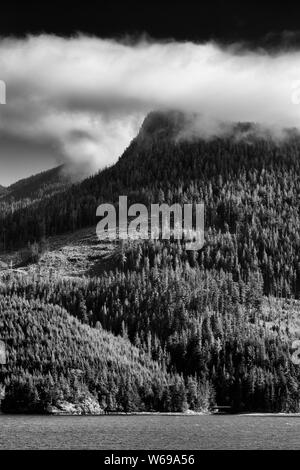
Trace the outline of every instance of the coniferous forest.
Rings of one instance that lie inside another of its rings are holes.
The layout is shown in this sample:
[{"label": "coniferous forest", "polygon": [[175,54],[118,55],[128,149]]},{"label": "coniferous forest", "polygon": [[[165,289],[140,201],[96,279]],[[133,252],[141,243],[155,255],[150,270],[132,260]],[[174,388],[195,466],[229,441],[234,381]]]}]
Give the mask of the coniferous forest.
[{"label": "coniferous forest", "polygon": [[239,126],[229,135],[208,139],[178,138],[185,119],[179,114],[152,113],[146,119],[139,134],[115,165],[77,184],[44,175],[36,180],[31,192],[24,183],[0,195],[0,240],[2,252],[26,248],[31,253],[26,262],[37,263],[50,237],[97,225],[96,209],[103,201],[117,204],[119,195],[128,195],[128,203],[168,203],[205,202],[205,245],[200,251],[187,251],[183,242],[174,240],[156,240],[116,243],[112,269],[97,276],[59,277],[54,271],[42,276],[38,269],[27,276],[8,269],[2,270],[0,282],[0,335],[7,345],[8,364],[0,369],[0,381],[6,384],[6,396],[1,405],[4,411],[44,412],[61,401],[81,402],[88,397],[97,401],[102,411],[163,411],[208,410],[216,404],[231,406],[234,411],[300,412],[300,367],[291,360],[293,342],[299,333],[297,327],[300,311],[300,137],[292,131],[280,140],[266,136],[257,136],[251,125]]}]

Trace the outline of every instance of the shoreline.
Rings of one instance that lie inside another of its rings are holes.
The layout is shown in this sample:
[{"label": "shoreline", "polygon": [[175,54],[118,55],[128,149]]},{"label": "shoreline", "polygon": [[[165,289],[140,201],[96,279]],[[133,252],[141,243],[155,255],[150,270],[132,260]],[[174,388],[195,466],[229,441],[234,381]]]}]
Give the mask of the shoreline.
[{"label": "shoreline", "polygon": [[22,412],[18,413],[8,412],[10,413],[4,413],[0,411],[0,416],[38,416],[51,417],[49,416],[58,417],[78,417],[123,416],[169,416],[195,417],[196,416],[233,416],[256,417],[296,417],[300,418],[300,413],[293,413],[279,412],[273,413],[265,412],[254,412],[227,413],[203,412],[128,412],[94,413],[90,413],[74,414],[62,411],[61,412],[43,413]]}]

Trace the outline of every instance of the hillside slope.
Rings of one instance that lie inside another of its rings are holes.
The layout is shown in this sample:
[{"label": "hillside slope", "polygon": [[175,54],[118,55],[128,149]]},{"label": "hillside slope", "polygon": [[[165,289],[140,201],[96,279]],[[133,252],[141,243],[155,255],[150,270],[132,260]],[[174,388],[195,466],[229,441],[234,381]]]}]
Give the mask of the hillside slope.
[{"label": "hillside slope", "polygon": [[32,258],[32,249],[23,249],[0,253],[0,273],[12,272],[33,273],[37,273],[41,276],[48,277],[50,272],[55,273],[56,276],[66,277],[73,277],[101,275],[104,271],[108,272],[116,267],[116,257],[119,251],[118,245],[108,241],[99,242],[96,235],[95,227],[94,226],[59,235],[56,235],[48,238],[43,250],[36,257]]},{"label": "hillside slope", "polygon": [[[128,204],[142,202],[149,206],[151,202],[165,202],[169,204],[200,201],[204,202],[207,234],[201,265],[205,267],[215,266],[245,277],[250,271],[258,266],[264,277],[265,293],[298,296],[300,292],[300,254],[299,250],[300,200],[300,140],[296,135],[280,142],[258,137],[250,143],[242,139],[234,140],[232,136],[208,140],[198,139],[191,141],[169,139],[172,123],[166,115],[152,114],[146,120],[140,133],[114,166],[70,188],[62,195],[58,194],[49,199],[43,199],[31,210],[26,209],[8,211],[0,220],[0,243],[5,241],[6,250],[47,237],[91,226],[97,226],[96,209],[101,202],[118,202],[119,195],[128,195]],[[143,145],[147,134],[147,144]]]},{"label": "hillside slope", "polygon": [[[179,376],[170,376],[144,353],[130,344],[128,340],[116,337],[100,328],[94,329],[82,324],[60,307],[51,305],[46,305],[39,301],[28,301],[15,296],[8,297],[0,296],[0,326],[1,336],[7,346],[7,364],[0,369],[0,382],[6,384],[6,397],[2,404],[3,411],[13,412],[44,412],[64,401],[72,402],[78,405],[81,412],[91,412],[85,408],[88,397],[98,404],[96,410],[132,411],[136,410],[181,411],[185,405],[185,395],[182,380]],[[181,398],[174,394],[174,399],[169,397],[171,388],[181,390]]]},{"label": "hillside slope", "polygon": [[[16,202],[22,200],[35,201],[55,194],[66,188],[71,182],[70,176],[64,170],[64,166],[62,165],[57,167],[32,176],[21,180],[11,185],[3,191],[1,202],[12,201]],[[0,196],[1,194],[1,188],[0,190]]]},{"label": "hillside slope", "polygon": [[[199,404],[198,396],[205,397],[206,406],[214,400],[237,410],[260,411],[300,411],[299,367],[292,360],[292,343],[299,333],[300,263],[300,160],[300,140],[296,134],[290,134],[287,139],[280,141],[256,134],[255,127],[248,124],[238,126],[238,136],[230,134],[221,138],[183,140],[178,138],[178,127],[183,125],[179,114],[172,115],[152,114],[146,120],[139,134],[115,165],[53,197],[41,199],[36,205],[2,214],[0,244],[5,239],[7,248],[16,248],[30,241],[31,259],[23,268],[27,274],[6,269],[1,275],[0,292],[11,298],[16,296],[30,302],[35,299],[50,307],[64,308],[67,312],[92,328],[100,326],[127,340],[171,374],[180,374],[180,403],[186,402],[194,410]],[[206,222],[205,245],[200,251],[187,251],[184,241],[168,240],[146,240],[116,244],[109,248],[95,239],[96,209],[101,202],[118,203],[119,195],[128,195],[129,203],[168,203],[205,202]],[[50,245],[44,250],[45,238]]]}]

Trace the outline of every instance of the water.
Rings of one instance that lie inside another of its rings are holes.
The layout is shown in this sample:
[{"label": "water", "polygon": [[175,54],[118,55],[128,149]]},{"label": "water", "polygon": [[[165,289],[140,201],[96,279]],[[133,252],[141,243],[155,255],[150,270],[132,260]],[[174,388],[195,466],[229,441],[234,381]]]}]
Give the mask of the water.
[{"label": "water", "polygon": [[93,416],[87,417],[21,416],[0,415],[0,449],[100,449],[107,450],[166,449],[185,450],[208,449],[300,449],[300,416],[244,416],[240,415],[168,416]]}]

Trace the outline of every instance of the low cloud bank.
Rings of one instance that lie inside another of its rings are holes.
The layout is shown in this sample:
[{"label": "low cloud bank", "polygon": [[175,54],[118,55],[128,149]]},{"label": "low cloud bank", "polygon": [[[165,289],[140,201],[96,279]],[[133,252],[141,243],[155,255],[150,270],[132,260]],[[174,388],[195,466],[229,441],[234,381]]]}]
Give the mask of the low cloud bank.
[{"label": "low cloud bank", "polygon": [[5,81],[7,89],[7,104],[0,107],[0,133],[4,138],[0,142],[0,154],[5,156],[5,141],[22,140],[26,154],[37,145],[44,146],[46,156],[50,150],[58,162],[67,162],[83,167],[88,171],[94,171],[115,162],[138,131],[145,116],[152,110],[165,110],[174,109],[198,116],[186,131],[185,137],[201,135],[205,137],[222,131],[228,123],[240,121],[255,122],[279,135],[284,127],[300,127],[300,51],[283,51],[270,55],[263,51],[244,50],[238,46],[223,48],[213,43],[202,44],[170,42],[160,43],[143,40],[133,43],[125,43],[83,36],[69,39],[46,35],[20,39],[0,39],[0,79]]}]

